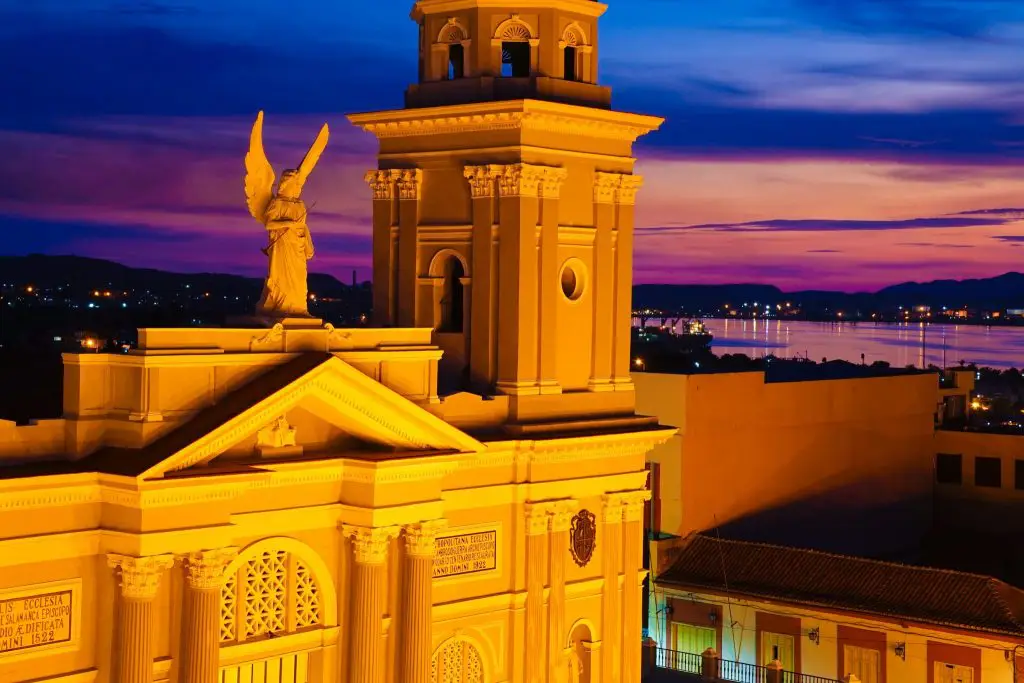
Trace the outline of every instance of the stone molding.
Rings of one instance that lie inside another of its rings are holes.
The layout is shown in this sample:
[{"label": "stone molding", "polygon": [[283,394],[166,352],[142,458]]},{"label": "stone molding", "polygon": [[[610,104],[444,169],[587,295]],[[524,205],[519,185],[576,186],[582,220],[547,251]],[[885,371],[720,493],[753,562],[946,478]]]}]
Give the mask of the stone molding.
[{"label": "stone molding", "polygon": [[189,586],[197,590],[207,590],[218,589],[223,585],[225,569],[238,553],[238,548],[232,547],[212,550],[207,550],[190,553],[183,558],[186,569],[186,574]]},{"label": "stone molding", "polygon": [[391,169],[392,170],[371,170],[366,172],[364,176],[364,180],[370,187],[373,193],[373,200],[392,200],[395,196],[395,183],[398,179],[399,171]]},{"label": "stone molding", "polygon": [[635,125],[622,122],[595,120],[544,112],[526,112],[518,111],[460,115],[421,119],[357,124],[380,139],[385,138],[425,135],[445,135],[475,132],[509,130],[528,130],[562,135],[583,136],[604,139],[633,142],[656,127]]},{"label": "stone molding", "polygon": [[403,528],[406,552],[411,557],[431,558],[435,557],[437,535],[446,525],[446,520],[439,519],[407,525]]},{"label": "stone molding", "polygon": [[379,565],[386,561],[391,540],[399,535],[400,527],[394,526],[374,528],[343,524],[342,529],[343,535],[352,540],[355,561],[360,564]]},{"label": "stone molding", "polygon": [[162,574],[175,563],[172,554],[143,557],[135,557],[113,554],[108,554],[107,559],[108,566],[118,571],[121,594],[124,598],[140,600],[152,600],[156,595]]},{"label": "stone molding", "polygon": [[397,186],[400,200],[420,200],[422,193],[423,177],[423,173],[422,169],[406,169],[398,171]]}]

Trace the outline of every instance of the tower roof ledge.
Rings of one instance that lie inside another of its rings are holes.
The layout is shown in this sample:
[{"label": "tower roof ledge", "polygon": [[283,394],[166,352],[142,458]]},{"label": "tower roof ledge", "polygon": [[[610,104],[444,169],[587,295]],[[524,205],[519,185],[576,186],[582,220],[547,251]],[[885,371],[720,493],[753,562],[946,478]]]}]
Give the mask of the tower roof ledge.
[{"label": "tower roof ledge", "polygon": [[413,20],[418,22],[427,14],[433,14],[477,8],[508,8],[513,5],[516,9],[553,9],[571,12],[592,17],[600,17],[608,9],[608,5],[594,0],[418,0],[413,6],[410,15]]},{"label": "tower roof ledge", "polygon": [[351,123],[381,138],[417,135],[443,134],[476,130],[527,128],[556,129],[599,137],[633,140],[659,128],[665,119],[658,117],[540,100],[526,99],[420,108],[391,110],[351,114],[347,117]]}]

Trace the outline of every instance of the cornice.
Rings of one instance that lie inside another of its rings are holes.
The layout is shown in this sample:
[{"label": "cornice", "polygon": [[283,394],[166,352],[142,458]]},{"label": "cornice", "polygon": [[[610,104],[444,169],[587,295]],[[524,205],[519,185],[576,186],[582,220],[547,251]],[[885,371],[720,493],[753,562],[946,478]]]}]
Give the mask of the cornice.
[{"label": "cornice", "polygon": [[[426,14],[436,14],[481,8],[491,8],[506,9],[510,4],[507,0],[417,0],[409,16],[418,23]],[[518,10],[531,9],[553,9],[593,18],[597,18],[601,16],[607,11],[608,5],[594,0],[517,0],[514,5]]]},{"label": "cornice", "polygon": [[459,105],[418,110],[399,110],[349,115],[349,121],[380,138],[432,135],[446,135],[499,130],[526,130],[574,136],[580,135],[598,138],[631,142],[659,127],[663,119],[647,116],[532,100],[522,100],[495,104]]}]

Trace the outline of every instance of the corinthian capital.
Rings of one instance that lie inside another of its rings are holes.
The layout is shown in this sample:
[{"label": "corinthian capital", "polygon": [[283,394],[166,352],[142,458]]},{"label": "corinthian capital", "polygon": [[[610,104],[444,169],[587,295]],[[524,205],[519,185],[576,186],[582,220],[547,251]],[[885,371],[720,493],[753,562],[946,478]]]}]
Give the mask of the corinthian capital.
[{"label": "corinthian capital", "polygon": [[469,182],[472,197],[476,198],[493,197],[495,192],[495,179],[503,173],[503,167],[499,165],[490,164],[488,165],[465,166],[464,171],[464,176]]},{"label": "corinthian capital", "polygon": [[445,527],[445,520],[433,520],[431,521],[408,525],[404,527],[405,548],[408,555],[415,557],[434,557],[436,550],[436,540],[438,532]]},{"label": "corinthian capital", "polygon": [[540,196],[544,198],[552,198],[557,199],[560,195],[561,188],[568,174],[567,169],[559,167],[540,167],[541,180],[540,181]]},{"label": "corinthian capital", "polygon": [[385,562],[390,541],[399,534],[399,526],[373,528],[347,525],[343,525],[342,529],[345,536],[351,538],[356,562],[360,564],[381,564]]},{"label": "corinthian capital", "polygon": [[546,503],[527,503],[525,507],[526,527],[526,532],[530,537],[547,533],[549,526],[548,518],[550,513],[550,505]]},{"label": "corinthian capital", "polygon": [[636,201],[636,195],[643,183],[643,177],[638,175],[621,175],[618,193],[618,200],[620,204],[630,205],[634,205]]},{"label": "corinthian capital", "polygon": [[542,167],[521,163],[505,165],[499,179],[499,188],[501,196],[525,196],[534,197],[538,196],[539,188],[542,177]]},{"label": "corinthian capital", "polygon": [[370,170],[364,175],[364,179],[372,190],[374,200],[390,200],[394,198],[395,194],[395,183],[398,177],[398,170]]},{"label": "corinthian capital", "polygon": [[420,199],[422,190],[423,170],[419,169],[405,169],[398,172],[399,174],[397,184],[400,200],[416,200]]},{"label": "corinthian capital", "polygon": [[228,565],[237,554],[237,548],[221,548],[223,549],[208,550],[190,553],[185,559],[188,582],[191,587],[198,590],[207,590],[220,588],[225,576],[224,571]]},{"label": "corinthian capital", "polygon": [[595,203],[614,203],[617,191],[619,187],[621,174],[604,172],[596,172],[593,187]]},{"label": "corinthian capital", "polygon": [[122,596],[126,598],[150,600],[154,598],[157,592],[162,574],[173,565],[173,555],[168,555],[141,557],[135,557],[113,554],[108,554],[108,566],[118,571]]},{"label": "corinthian capital", "polygon": [[639,490],[621,494],[623,509],[623,518],[625,522],[637,522],[642,521],[645,503],[651,499],[651,492],[647,490]]},{"label": "corinthian capital", "polygon": [[550,519],[550,531],[557,532],[569,531],[571,527],[572,521],[578,507],[578,501],[574,500],[559,501],[552,507]]}]

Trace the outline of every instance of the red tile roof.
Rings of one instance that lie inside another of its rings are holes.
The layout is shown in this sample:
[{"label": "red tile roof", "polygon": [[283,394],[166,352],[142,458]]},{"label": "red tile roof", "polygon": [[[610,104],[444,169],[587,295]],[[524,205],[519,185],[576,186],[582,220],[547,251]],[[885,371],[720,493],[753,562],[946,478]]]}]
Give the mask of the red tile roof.
[{"label": "red tile roof", "polygon": [[699,533],[686,538],[674,562],[654,580],[658,585],[693,591],[704,589],[741,595],[823,608],[835,608],[928,624],[952,626],[979,631],[1024,636],[1024,592],[992,577],[940,569],[912,566],[796,548],[719,539]]}]

